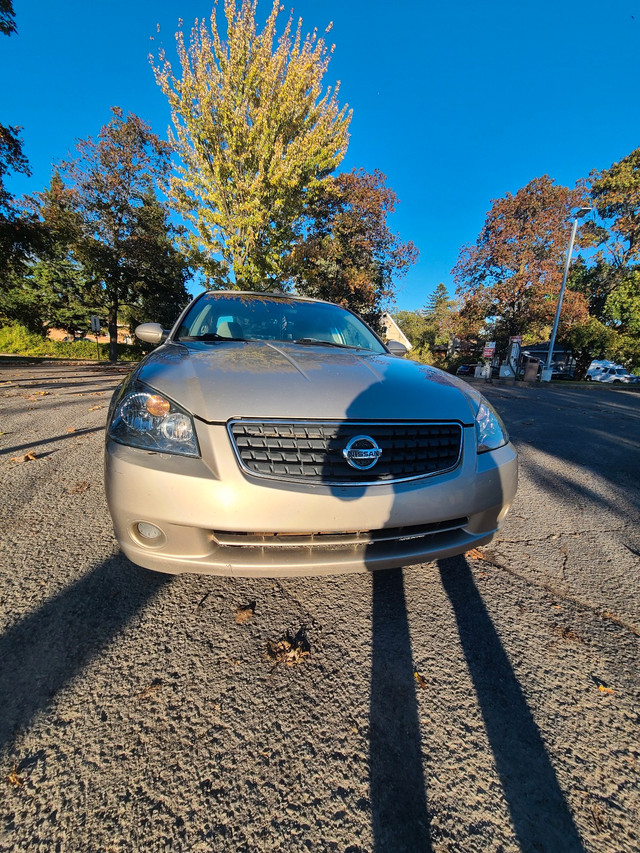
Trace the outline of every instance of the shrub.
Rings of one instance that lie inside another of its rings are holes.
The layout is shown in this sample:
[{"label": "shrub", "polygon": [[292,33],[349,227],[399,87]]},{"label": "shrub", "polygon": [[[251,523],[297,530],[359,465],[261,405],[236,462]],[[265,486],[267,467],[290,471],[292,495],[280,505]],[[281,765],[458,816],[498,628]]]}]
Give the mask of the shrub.
[{"label": "shrub", "polygon": [[[31,332],[19,324],[11,324],[0,328],[0,353],[16,354],[28,357],[41,357],[97,360],[98,356],[96,343],[86,339],[73,342],[55,341]],[[142,352],[140,345],[130,345],[118,344],[118,358],[128,360],[140,360]],[[101,360],[107,361],[109,356],[109,344],[98,344]]]}]

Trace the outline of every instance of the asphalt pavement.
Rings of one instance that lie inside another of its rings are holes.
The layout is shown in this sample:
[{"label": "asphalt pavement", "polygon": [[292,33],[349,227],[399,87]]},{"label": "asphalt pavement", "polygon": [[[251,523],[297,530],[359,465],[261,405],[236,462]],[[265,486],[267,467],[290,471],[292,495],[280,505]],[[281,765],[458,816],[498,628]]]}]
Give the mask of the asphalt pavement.
[{"label": "asphalt pavement", "polygon": [[[520,490],[503,529],[491,545],[463,557],[381,573],[284,580],[157,576],[131,566],[115,544],[102,488],[102,445],[109,396],[127,367],[0,361],[0,851],[339,851],[345,853],[396,851],[635,851],[640,850],[639,719],[640,677],[640,395],[627,389],[556,384],[537,386],[474,383],[502,413],[520,454]],[[308,653],[280,662],[271,655],[286,634],[304,636]]]}]

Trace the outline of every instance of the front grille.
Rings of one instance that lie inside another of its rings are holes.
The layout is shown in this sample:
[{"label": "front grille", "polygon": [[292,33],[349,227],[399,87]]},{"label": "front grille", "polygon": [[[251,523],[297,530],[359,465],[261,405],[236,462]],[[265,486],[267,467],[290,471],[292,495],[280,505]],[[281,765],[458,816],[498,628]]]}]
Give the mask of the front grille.
[{"label": "front grille", "polygon": [[431,538],[435,535],[459,530],[468,524],[468,519],[464,517],[439,522],[410,526],[338,533],[328,532],[294,533],[259,533],[228,531],[213,531],[212,536],[214,541],[221,546],[241,548],[277,549],[340,548],[358,546],[368,547],[380,543],[398,543]]},{"label": "front grille", "polygon": [[[229,432],[241,466],[250,473],[264,477],[324,484],[359,484],[408,480],[445,472],[457,467],[462,449],[462,428],[459,423],[449,422],[430,423],[269,421],[242,420],[229,422]],[[374,440],[382,452],[375,466],[366,470],[357,470],[347,463],[343,451],[351,439],[364,435]]]}]

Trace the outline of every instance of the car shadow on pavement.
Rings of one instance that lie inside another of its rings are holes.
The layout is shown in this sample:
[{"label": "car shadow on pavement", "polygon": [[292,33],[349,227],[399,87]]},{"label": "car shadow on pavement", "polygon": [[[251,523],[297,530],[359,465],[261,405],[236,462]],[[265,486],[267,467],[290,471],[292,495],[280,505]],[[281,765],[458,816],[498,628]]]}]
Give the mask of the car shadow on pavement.
[{"label": "car shadow on pavement", "polygon": [[36,714],[46,708],[61,690],[89,664],[128,624],[135,615],[143,609],[172,577],[138,570],[122,555],[115,555],[45,602],[34,611],[6,629],[0,637],[0,748],[10,745],[16,736],[30,724]]},{"label": "car shadow on pavement", "polygon": [[584,848],[561,789],[543,740],[509,660],[475,583],[470,569],[464,557],[460,556],[438,562],[443,586],[453,608],[463,651],[476,694],[520,849],[524,853],[561,850],[565,853],[584,853]]},{"label": "car shadow on pavement", "polygon": [[372,665],[370,703],[370,796],[375,850],[414,853],[425,853],[432,850],[430,838],[426,787],[423,769],[420,725],[415,688],[413,661],[402,569],[373,572],[372,635]]}]

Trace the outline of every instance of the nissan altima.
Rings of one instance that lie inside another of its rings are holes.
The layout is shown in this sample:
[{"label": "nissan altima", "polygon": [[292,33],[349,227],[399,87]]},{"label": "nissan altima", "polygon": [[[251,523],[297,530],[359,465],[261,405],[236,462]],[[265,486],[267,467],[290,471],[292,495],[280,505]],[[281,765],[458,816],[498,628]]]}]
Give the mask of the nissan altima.
[{"label": "nissan altima", "polygon": [[489,542],[505,519],[517,488],[517,457],[502,421],[487,400],[468,384],[437,369],[402,358],[403,345],[385,343],[353,313],[330,303],[287,295],[234,292],[205,292],[190,303],[170,332],[151,322],[136,328],[138,338],[160,345],[140,363],[113,395],[108,416],[105,461],[106,496],[119,545],[132,562],[151,570],[245,576],[315,575],[398,567],[455,555]]}]

